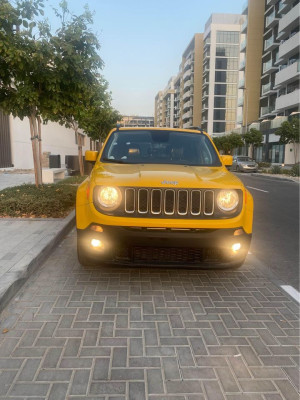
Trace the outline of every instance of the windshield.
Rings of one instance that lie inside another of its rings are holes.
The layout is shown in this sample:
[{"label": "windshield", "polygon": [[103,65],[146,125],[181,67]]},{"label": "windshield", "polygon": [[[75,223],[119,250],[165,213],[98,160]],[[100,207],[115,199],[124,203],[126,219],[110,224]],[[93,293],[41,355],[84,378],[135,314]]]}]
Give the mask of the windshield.
[{"label": "windshield", "polygon": [[221,162],[210,140],[203,134],[176,131],[142,130],[132,130],[124,131],[114,131],[108,141],[102,153],[101,161],[106,162],[132,164],[170,164],[200,166],[220,166]]},{"label": "windshield", "polygon": [[238,161],[253,161],[251,158],[247,157],[238,157]]}]

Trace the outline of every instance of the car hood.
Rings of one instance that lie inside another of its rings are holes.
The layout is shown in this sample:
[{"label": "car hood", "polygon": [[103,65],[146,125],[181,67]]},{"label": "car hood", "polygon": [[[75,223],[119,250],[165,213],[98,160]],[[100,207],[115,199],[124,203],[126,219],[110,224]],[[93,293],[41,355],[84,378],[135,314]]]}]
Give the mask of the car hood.
[{"label": "car hood", "polygon": [[237,177],[232,174],[224,167],[204,167],[177,165],[154,164],[103,164],[95,165],[91,175],[91,185],[132,186],[153,187],[202,188],[242,188],[243,184]]}]

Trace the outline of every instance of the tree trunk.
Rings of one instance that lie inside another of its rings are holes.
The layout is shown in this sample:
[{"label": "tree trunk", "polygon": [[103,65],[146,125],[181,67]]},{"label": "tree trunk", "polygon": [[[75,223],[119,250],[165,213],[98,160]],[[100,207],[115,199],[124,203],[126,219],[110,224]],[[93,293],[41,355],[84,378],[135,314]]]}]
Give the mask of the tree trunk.
[{"label": "tree trunk", "polygon": [[79,166],[80,170],[80,175],[83,176],[84,174],[84,169],[82,153],[82,135],[78,133],[77,129],[76,131],[78,147]]},{"label": "tree trunk", "polygon": [[34,166],[36,173],[36,180],[35,182],[36,186],[41,185],[42,185],[43,181],[42,180],[42,173],[39,154],[39,143],[38,139],[39,139],[37,124],[36,116],[35,114],[31,114],[30,119],[31,119],[31,123],[33,134],[30,139],[33,141],[33,156]]},{"label": "tree trunk", "polygon": [[39,155],[39,160],[41,175],[42,173],[42,146],[41,129],[41,117],[39,116],[37,117],[38,125],[38,139]]},{"label": "tree trunk", "polygon": [[38,188],[38,182],[37,167],[36,150],[36,144],[34,136],[35,136],[34,132],[33,121],[32,123],[32,118],[30,115],[29,119],[30,129],[32,148],[33,158],[34,169],[35,179],[35,184]]}]

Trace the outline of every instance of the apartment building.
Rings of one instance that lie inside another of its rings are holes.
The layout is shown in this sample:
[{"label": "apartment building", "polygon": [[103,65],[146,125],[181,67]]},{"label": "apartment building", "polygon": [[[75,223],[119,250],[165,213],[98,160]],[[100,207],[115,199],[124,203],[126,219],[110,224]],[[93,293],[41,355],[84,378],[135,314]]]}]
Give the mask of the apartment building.
[{"label": "apartment building", "polygon": [[155,98],[155,126],[176,127],[180,127],[187,128],[201,125],[202,89],[203,48],[203,34],[197,32],[183,53],[181,62],[177,76],[170,79],[166,88],[158,93]]},{"label": "apartment building", "polygon": [[146,116],[123,116],[122,120],[120,121],[120,125],[123,127],[149,127],[154,126],[154,117]]},{"label": "apartment building", "polygon": [[202,108],[202,87],[203,51],[203,33],[196,33],[183,53],[181,66],[182,76],[181,88],[182,108],[182,127],[186,129],[193,126],[200,126],[202,121],[201,106]]},{"label": "apartment building", "polygon": [[174,128],[174,112],[175,114],[174,105],[174,97],[175,93],[174,86],[174,77],[171,77],[168,82],[167,87],[162,91],[158,92],[155,98],[155,106],[154,125],[160,127],[169,127]]},{"label": "apartment building", "polygon": [[228,131],[236,127],[237,119],[237,104],[239,73],[240,39],[240,29],[245,17],[239,14],[212,14],[205,26],[204,41],[203,76],[202,120],[202,128],[206,131],[211,134]]},{"label": "apartment building", "polygon": [[244,4],[242,12],[247,18],[240,31],[245,37],[241,45],[241,54],[239,90],[241,94],[238,105],[238,121],[243,127],[240,133],[254,126],[261,130],[264,136],[264,145],[257,149],[255,156],[258,161],[266,161],[276,163],[295,163],[292,146],[279,144],[279,137],[274,134],[283,122],[299,112],[299,46],[300,42],[299,25],[299,0],[249,0]]},{"label": "apartment building", "polygon": [[[253,122],[258,120],[260,116],[260,105],[261,77],[262,69],[261,60],[263,49],[264,19],[265,3],[261,0],[248,0],[243,7],[243,13],[245,16],[245,20],[241,28],[240,64],[239,68],[241,72],[240,73],[238,101],[238,110],[237,123],[245,127]],[[272,73],[270,58],[273,56],[270,53],[268,58],[263,65],[263,73]]]}]

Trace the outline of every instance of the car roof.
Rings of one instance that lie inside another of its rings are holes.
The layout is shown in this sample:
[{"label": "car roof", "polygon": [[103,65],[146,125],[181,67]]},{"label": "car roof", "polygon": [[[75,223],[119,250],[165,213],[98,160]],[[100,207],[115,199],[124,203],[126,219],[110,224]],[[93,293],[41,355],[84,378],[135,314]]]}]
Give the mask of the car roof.
[{"label": "car roof", "polygon": [[[186,132],[188,133],[189,132],[201,134],[205,134],[205,135],[210,137],[210,135],[206,132],[203,130],[199,128],[195,129],[188,129],[178,128],[160,127],[119,127],[118,131],[135,130],[149,130],[154,131],[152,130],[163,131],[174,131],[178,132],[179,131]],[[114,128],[113,131],[117,130],[117,128]]]}]

